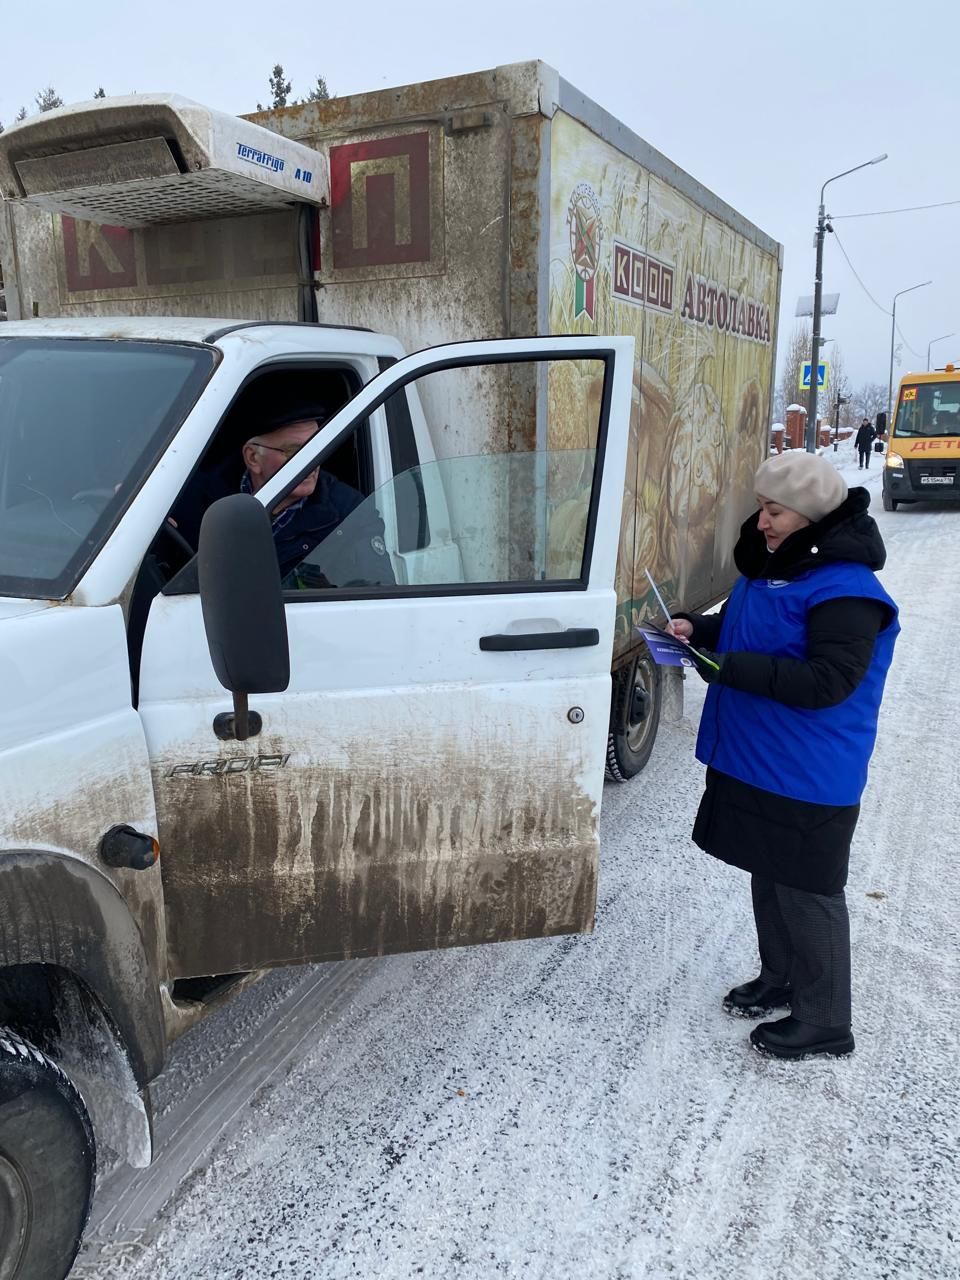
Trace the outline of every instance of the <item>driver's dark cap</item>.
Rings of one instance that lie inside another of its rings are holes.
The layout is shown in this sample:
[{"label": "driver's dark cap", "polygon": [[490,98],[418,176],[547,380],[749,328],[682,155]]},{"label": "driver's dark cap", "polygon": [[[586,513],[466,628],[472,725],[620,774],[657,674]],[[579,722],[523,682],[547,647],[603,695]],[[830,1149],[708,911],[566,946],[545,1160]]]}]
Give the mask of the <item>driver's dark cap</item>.
[{"label": "driver's dark cap", "polygon": [[316,420],[319,426],[323,425],[330,416],[329,410],[324,406],[314,403],[292,406],[280,412],[272,412],[266,415],[261,431],[267,433],[295,423],[303,421]]}]

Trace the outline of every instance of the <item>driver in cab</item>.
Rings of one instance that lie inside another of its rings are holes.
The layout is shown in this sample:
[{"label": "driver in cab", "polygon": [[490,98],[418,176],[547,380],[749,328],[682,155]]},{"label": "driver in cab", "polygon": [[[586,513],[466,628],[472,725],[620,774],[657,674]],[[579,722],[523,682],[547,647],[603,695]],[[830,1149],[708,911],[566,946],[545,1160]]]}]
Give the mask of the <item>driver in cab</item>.
[{"label": "driver in cab", "polygon": [[[385,545],[383,522],[372,503],[343,529],[342,522],[364,502],[363,494],[316,466],[269,512],[283,585],[286,589],[393,584],[394,577]],[[249,438],[241,448],[245,468],[240,487],[242,492],[255,494],[318,433],[322,422],[317,417],[300,417]]]}]

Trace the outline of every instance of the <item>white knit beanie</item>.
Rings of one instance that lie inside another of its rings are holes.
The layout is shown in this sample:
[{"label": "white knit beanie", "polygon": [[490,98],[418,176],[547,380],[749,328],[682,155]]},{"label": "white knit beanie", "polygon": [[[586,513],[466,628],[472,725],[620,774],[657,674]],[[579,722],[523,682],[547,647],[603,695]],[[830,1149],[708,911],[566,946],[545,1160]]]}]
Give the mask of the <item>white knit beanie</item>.
[{"label": "white knit beanie", "polygon": [[797,512],[815,523],[840,506],[848,496],[848,486],[830,461],[821,456],[797,449],[773,456],[761,464],[755,475],[755,491],[757,495]]}]

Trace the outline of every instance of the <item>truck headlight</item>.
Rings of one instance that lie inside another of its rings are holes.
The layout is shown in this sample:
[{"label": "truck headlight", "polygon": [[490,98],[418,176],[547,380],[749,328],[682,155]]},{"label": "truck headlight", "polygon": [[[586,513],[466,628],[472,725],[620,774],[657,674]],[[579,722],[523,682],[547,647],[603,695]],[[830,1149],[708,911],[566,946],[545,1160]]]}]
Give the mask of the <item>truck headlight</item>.
[{"label": "truck headlight", "polygon": [[904,465],[903,458],[899,455],[895,453],[888,453],[885,459],[885,466],[890,469],[897,470],[903,470]]}]

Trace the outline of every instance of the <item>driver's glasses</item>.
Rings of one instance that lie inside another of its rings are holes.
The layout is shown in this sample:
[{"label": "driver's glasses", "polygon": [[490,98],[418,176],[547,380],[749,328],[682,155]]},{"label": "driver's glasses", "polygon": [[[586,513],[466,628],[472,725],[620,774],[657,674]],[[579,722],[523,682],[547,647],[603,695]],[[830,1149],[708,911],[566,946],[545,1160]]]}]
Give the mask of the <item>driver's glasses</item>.
[{"label": "driver's glasses", "polygon": [[273,446],[260,442],[254,441],[257,447],[280,453],[288,462],[292,458],[305,446],[302,444],[294,444],[282,446]]}]

